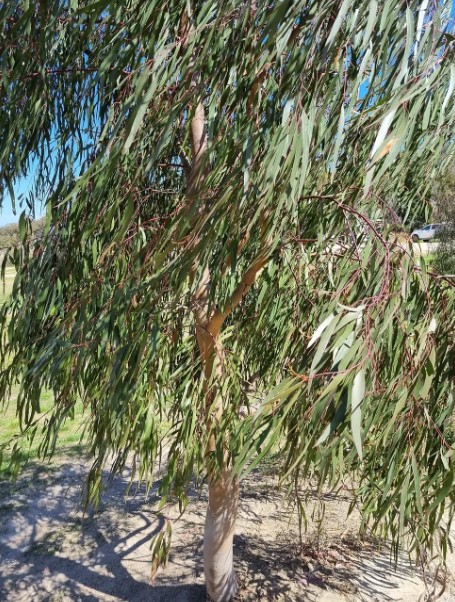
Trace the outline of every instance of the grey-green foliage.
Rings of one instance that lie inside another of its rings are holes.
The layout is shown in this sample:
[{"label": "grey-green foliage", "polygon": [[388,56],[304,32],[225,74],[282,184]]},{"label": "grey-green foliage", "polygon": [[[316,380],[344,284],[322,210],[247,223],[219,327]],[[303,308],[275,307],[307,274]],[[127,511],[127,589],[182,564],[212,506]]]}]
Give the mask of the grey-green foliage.
[{"label": "grey-green foliage", "polygon": [[[19,383],[18,410],[25,433],[43,425],[42,453],[51,455],[61,422],[71,417],[78,396],[85,402],[92,465],[90,498],[98,498],[103,463],[112,452],[117,472],[132,453],[137,459],[138,476],[150,482],[155,460],[164,441],[168,458],[160,491],[177,493],[183,501],[191,477],[204,475],[205,428],[200,359],[194,334],[192,265],[211,267],[211,307],[225,306],[245,270],[263,249],[265,227],[269,262],[255,285],[225,324],[221,337],[225,350],[225,374],[220,385],[226,408],[215,433],[219,460],[225,446],[240,473],[271,450],[281,449],[288,477],[312,477],[335,486],[347,474],[355,474],[364,519],[390,532],[396,543],[406,531],[417,548],[431,544],[436,533],[447,544],[441,515],[454,507],[453,332],[454,291],[450,282],[435,279],[380,227],[388,219],[389,199],[398,192],[403,203],[423,203],[454,139],[454,42],[444,31],[451,3],[336,0],[250,2],[102,0],[32,2],[20,0],[1,3],[1,174],[6,190],[36,162],[36,191],[47,189],[47,242],[13,254],[18,272],[11,300],[3,310],[1,391],[5,400],[12,385]],[[203,188],[196,200],[185,196],[190,161],[189,122],[198,99],[205,107],[209,155]],[[36,425],[42,389],[52,388],[56,402],[50,415]],[[244,421],[239,416],[239,407],[259,400],[259,412]],[[189,10],[192,29],[183,25]]]},{"label": "grey-green foliage", "polygon": [[448,169],[439,176],[436,181],[433,192],[433,196],[435,207],[436,219],[440,220],[445,226],[439,234],[438,246],[435,259],[435,266],[441,274],[455,275],[455,168],[453,159]]}]

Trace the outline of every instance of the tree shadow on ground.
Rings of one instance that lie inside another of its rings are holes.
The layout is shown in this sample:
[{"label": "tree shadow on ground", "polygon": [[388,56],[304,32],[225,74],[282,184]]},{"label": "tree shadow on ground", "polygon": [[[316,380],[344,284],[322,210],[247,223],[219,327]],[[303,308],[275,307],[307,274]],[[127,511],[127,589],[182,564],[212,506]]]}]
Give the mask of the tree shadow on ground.
[{"label": "tree shadow on ground", "polygon": [[117,477],[113,479],[98,511],[90,510],[84,515],[81,510],[81,485],[87,470],[80,461],[62,467],[60,471],[36,464],[29,466],[17,483],[1,482],[2,522],[0,529],[0,600],[56,600],[79,600],[86,602],[117,599],[131,602],[154,601],[194,602],[205,600],[205,590],[202,584],[151,584],[149,540],[164,527],[164,518],[152,508],[156,503],[156,489],[146,496],[143,488],[139,488],[134,497],[124,498],[130,479]]},{"label": "tree shadow on ground", "polygon": [[[350,543],[341,543],[335,546],[319,550],[318,555],[307,545],[300,546],[296,541],[284,543],[266,541],[259,537],[244,538],[238,535],[235,539],[235,549],[240,587],[244,596],[241,600],[305,600],[305,602],[318,602],[324,592],[326,596],[325,600],[354,600],[385,602],[400,599],[396,597],[397,589],[407,584],[421,589],[420,593],[424,593],[423,585],[416,578],[416,573],[404,555],[400,557],[396,568],[385,552],[380,554],[375,546],[365,543],[359,546],[360,550],[353,550]],[[336,562],[331,555],[336,547]],[[417,601],[418,597],[411,594],[410,600]],[[310,556],[312,561],[308,562]]]},{"label": "tree shadow on ground", "polygon": [[[97,602],[101,600],[184,602],[202,602],[206,600],[202,566],[202,537],[206,498],[198,492],[192,491],[193,503],[187,513],[173,525],[175,536],[168,568],[152,583],[150,573],[150,539],[165,525],[165,518],[156,511],[157,493],[154,487],[147,497],[144,487],[134,488],[133,495],[124,497],[130,481],[128,476],[114,478],[104,495],[98,511],[81,512],[81,492],[87,469],[82,459],[74,459],[58,471],[35,464],[13,485],[0,484],[0,503],[2,515],[0,526],[0,600],[11,602],[30,600]],[[369,562],[365,562],[365,549],[346,542],[334,546],[336,559],[315,551],[309,546],[299,547],[297,533],[289,531],[282,535],[263,531],[261,510],[266,502],[276,524],[287,525],[290,509],[278,492],[253,475],[244,486],[241,505],[244,524],[253,528],[235,538],[234,544],[241,600],[302,600],[316,602],[321,592],[333,593],[333,600],[343,599],[343,594],[359,595],[356,599],[390,601],[398,583],[387,555],[375,555],[373,545],[368,550]],[[400,562],[400,581],[413,580],[414,576],[408,564]]]}]

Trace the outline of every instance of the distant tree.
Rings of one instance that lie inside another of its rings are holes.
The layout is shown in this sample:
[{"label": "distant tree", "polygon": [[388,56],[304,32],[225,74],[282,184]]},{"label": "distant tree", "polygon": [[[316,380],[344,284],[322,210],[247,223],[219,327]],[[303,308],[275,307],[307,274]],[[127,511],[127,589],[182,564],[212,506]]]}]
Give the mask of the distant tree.
[{"label": "distant tree", "polygon": [[23,231],[23,237],[20,231],[19,223],[10,224],[0,227],[0,256],[5,256],[6,253],[7,255],[6,259],[13,258],[11,254],[15,248],[18,250],[22,243],[22,239],[27,233],[27,228],[32,235],[32,243],[44,238],[45,232],[45,219],[43,218],[36,220],[27,220],[25,212],[22,213],[20,219]]},{"label": "distant tree", "polygon": [[[17,409],[25,437],[43,430],[42,456],[52,455],[61,425],[73,416],[76,401],[81,398],[87,414],[88,449],[93,458],[88,484],[88,500],[98,501],[106,461],[116,474],[132,461],[136,477],[152,485],[157,458],[163,456],[159,493],[177,495],[184,510],[190,482],[207,480],[209,499],[204,537],[206,588],[214,601],[231,600],[236,590],[232,551],[240,478],[268,454],[280,452],[282,483],[310,478],[332,488],[352,476],[364,523],[399,543],[404,534],[420,555],[437,543],[444,553],[454,507],[453,336],[454,291],[451,281],[432,278],[378,226],[388,217],[391,195],[398,192],[404,204],[422,203],[454,140],[454,44],[446,28],[450,6],[446,2],[323,0],[308,1],[58,0],[37,3],[17,0],[0,4],[1,40],[0,164],[6,190],[35,163],[36,188],[48,190],[45,243],[31,243],[15,256],[16,287],[2,314],[0,393],[8,400],[12,386],[19,386]],[[55,403],[44,422],[40,417],[40,397],[44,387],[53,390]],[[153,542],[158,561],[168,552],[168,531]],[[18,441],[10,459],[18,461]]]}]

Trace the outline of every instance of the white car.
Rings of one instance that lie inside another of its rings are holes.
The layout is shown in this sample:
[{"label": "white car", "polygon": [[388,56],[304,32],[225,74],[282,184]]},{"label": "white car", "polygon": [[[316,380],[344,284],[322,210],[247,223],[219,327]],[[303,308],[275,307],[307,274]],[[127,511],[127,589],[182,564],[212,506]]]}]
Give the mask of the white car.
[{"label": "white car", "polygon": [[418,229],[414,230],[411,234],[411,238],[413,242],[417,242],[420,240],[424,241],[428,241],[438,236],[443,228],[445,224],[430,224]]}]

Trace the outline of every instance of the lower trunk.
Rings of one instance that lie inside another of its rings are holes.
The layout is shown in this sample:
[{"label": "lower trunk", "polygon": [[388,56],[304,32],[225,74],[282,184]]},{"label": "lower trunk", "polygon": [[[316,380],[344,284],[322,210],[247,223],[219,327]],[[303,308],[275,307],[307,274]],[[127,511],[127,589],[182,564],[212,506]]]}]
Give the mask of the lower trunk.
[{"label": "lower trunk", "polygon": [[221,475],[209,483],[209,499],[204,532],[204,569],[207,591],[210,598],[213,602],[230,602],[234,597],[237,591],[237,587],[233,563],[233,540],[238,506],[239,492],[238,479],[233,477],[230,469],[225,469]]},{"label": "lower trunk", "polygon": [[208,489],[209,498],[204,531],[204,569],[207,593],[213,602],[231,602],[237,591],[237,587],[233,563],[233,540],[238,506],[239,490],[238,479],[234,477],[225,453],[225,465],[220,472],[216,472],[210,462],[210,454],[216,454],[215,435],[215,428],[219,423],[223,414],[223,405],[219,390],[223,378],[224,366],[222,345],[217,340],[217,332],[209,332],[203,321],[203,317],[196,314],[197,322],[196,334],[204,368],[206,407],[205,422],[208,436],[206,452],[209,483]]}]

